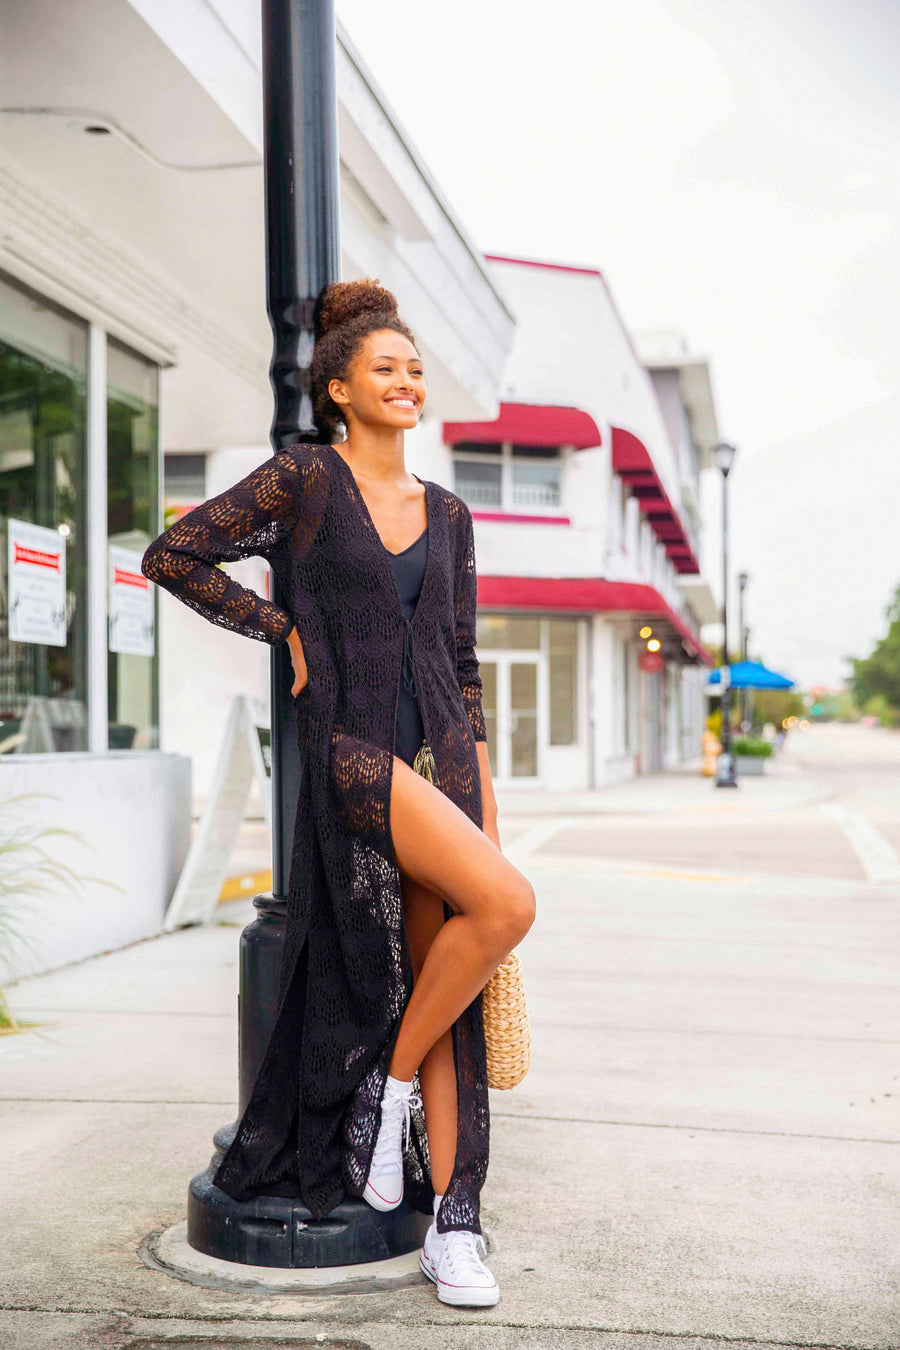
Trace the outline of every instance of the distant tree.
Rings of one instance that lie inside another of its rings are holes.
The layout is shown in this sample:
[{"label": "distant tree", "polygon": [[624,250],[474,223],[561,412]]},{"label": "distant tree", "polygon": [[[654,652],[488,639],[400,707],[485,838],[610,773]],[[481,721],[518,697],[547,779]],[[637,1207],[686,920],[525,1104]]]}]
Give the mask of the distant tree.
[{"label": "distant tree", "polygon": [[863,708],[863,714],[868,717],[873,716],[878,719],[879,724],[886,727],[893,727],[900,724],[900,711],[889,704],[883,695],[876,694],[867,700]]},{"label": "distant tree", "polygon": [[853,672],[848,682],[857,703],[863,710],[872,698],[880,698],[894,712],[900,712],[900,585],[898,585],[885,611],[889,626],[886,635],[878,641],[870,655],[863,659],[852,658]]},{"label": "distant tree", "polygon": [[806,709],[800,694],[792,690],[761,689],[756,691],[754,697],[754,707],[755,721],[761,725],[771,721],[778,728],[785,719],[791,716],[802,717],[806,715]]},{"label": "distant tree", "polygon": [[812,721],[833,721],[855,722],[859,720],[860,712],[849,690],[839,689],[835,691],[819,692],[815,695],[815,701],[808,710]]},{"label": "distant tree", "polygon": [[836,720],[847,722],[858,722],[861,715],[859,707],[850,689],[842,689],[834,696],[835,714]]}]

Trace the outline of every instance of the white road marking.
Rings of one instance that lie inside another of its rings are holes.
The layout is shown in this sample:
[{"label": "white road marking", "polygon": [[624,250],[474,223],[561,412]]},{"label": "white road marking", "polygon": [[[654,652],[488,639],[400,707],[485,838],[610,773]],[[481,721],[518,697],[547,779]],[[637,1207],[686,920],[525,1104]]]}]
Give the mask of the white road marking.
[{"label": "white road marking", "polygon": [[[842,830],[857,855],[870,882],[900,882],[900,857],[885,837],[861,812],[841,802],[831,800],[815,803],[816,808]],[[584,828],[590,824],[590,817],[583,815],[561,815],[549,816],[537,822],[504,847],[504,854],[514,860],[527,860],[534,866],[556,868],[563,865],[575,870],[599,870],[606,864],[610,869],[634,868],[634,864],[625,861],[573,855],[566,857],[547,853],[531,857],[560,832],[570,828]],[[687,869],[671,868],[647,869],[645,864],[642,870],[645,875],[692,875]],[[716,880],[734,880],[738,870],[728,875],[711,871],[706,876]]]},{"label": "white road marking", "polygon": [[584,816],[549,816],[526,830],[502,849],[507,857],[514,858],[528,855],[547,842],[559,831],[574,826],[585,826],[590,820]]},{"label": "white road marking", "polygon": [[835,801],[818,802],[818,810],[841,828],[865,869],[867,879],[872,882],[891,882],[900,881],[900,857],[888,841],[872,823],[860,812],[844,803]]}]

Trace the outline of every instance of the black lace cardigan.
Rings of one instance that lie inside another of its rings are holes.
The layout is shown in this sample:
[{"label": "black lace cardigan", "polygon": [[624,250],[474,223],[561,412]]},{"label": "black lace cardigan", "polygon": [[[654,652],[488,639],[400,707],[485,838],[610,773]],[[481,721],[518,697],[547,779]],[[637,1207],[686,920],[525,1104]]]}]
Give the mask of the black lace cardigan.
[{"label": "black lace cardigan", "polygon": [[[346,1195],[361,1196],[373,1148],[381,1093],[402,1013],[412,989],[411,966],[389,815],[395,714],[404,648],[409,635],[426,737],[434,755],[436,785],[483,829],[480,771],[475,742],[486,738],[475,644],[476,574],[471,511],[458,495],[435,482],[423,480],[429,530],[422,589],[412,620],[406,621],[386,550],[348,464],[331,445],[301,444],[287,447],[229,489],[190,511],[147,546],[142,573],[220,627],[277,646],[296,624],[307,663],[308,681],[295,700],[301,769],[288,890],[287,920],[276,1021],[253,1091],[213,1182],[239,1201],[266,1192],[298,1196],[315,1217],[325,1217]],[[438,1228],[480,1230],[480,1196],[488,1161],[489,1109],[480,994],[452,1026],[458,1095],[458,1145],[454,1169],[438,1214]],[[434,1196],[423,1115],[416,1110],[406,1160],[406,1192],[417,1209],[430,1213]],[[252,555],[265,556],[278,578],[285,609],[240,584],[215,565]]]}]

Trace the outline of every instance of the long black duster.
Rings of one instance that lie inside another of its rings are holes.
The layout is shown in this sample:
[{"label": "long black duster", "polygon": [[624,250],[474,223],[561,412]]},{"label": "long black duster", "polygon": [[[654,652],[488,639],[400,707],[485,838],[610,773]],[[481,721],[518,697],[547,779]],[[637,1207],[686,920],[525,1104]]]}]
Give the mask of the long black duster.
[{"label": "long black duster", "polygon": [[[394,725],[405,643],[410,642],[426,738],[434,754],[436,786],[483,829],[480,769],[474,742],[486,739],[475,640],[476,578],[472,515],[460,497],[436,482],[423,480],[428,522],[427,556],[421,591],[412,620],[406,620],[386,550],[348,464],[333,446],[302,443],[285,448],[228,490],[193,509],[149,545],[142,561],[143,574],[218,625],[275,646],[296,626],[306,658],[309,680],[295,700],[301,765],[276,1020],[253,1091],[213,1181],[238,1201],[269,1191],[299,1196],[315,1217],[324,1217],[347,1195],[362,1195],[375,1142],[381,1095],[400,1019],[412,989],[412,973],[390,817]],[[458,1097],[458,1141],[454,1169],[437,1217],[437,1228],[481,1231],[479,1201],[488,1161],[489,1108],[480,994],[452,1026]],[[429,1213],[434,1196],[423,1116],[416,1110],[405,1165],[407,1194],[416,1208]],[[215,564],[253,555],[266,557],[279,580],[284,609],[236,582]]]}]

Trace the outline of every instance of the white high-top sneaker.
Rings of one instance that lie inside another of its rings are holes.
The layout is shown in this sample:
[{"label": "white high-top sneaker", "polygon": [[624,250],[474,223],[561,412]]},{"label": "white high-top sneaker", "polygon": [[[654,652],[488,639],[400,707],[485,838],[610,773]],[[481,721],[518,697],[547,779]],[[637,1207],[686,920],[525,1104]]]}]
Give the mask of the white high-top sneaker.
[{"label": "white high-top sneaker", "polygon": [[363,1197],[373,1207],[381,1211],[390,1211],[399,1205],[403,1197],[404,1180],[403,1167],[403,1154],[411,1123],[411,1107],[422,1107],[421,1097],[412,1093],[412,1082],[397,1088],[395,1079],[386,1084],[381,1104],[381,1119]]},{"label": "white high-top sneaker", "polygon": [[420,1266],[424,1274],[436,1285],[439,1301],[456,1306],[493,1306],[498,1302],[500,1295],[499,1287],[491,1271],[484,1265],[479,1256],[478,1247],[486,1255],[486,1246],[481,1235],[469,1230],[453,1230],[439,1234],[434,1221],[427,1232],[420,1256]]}]

